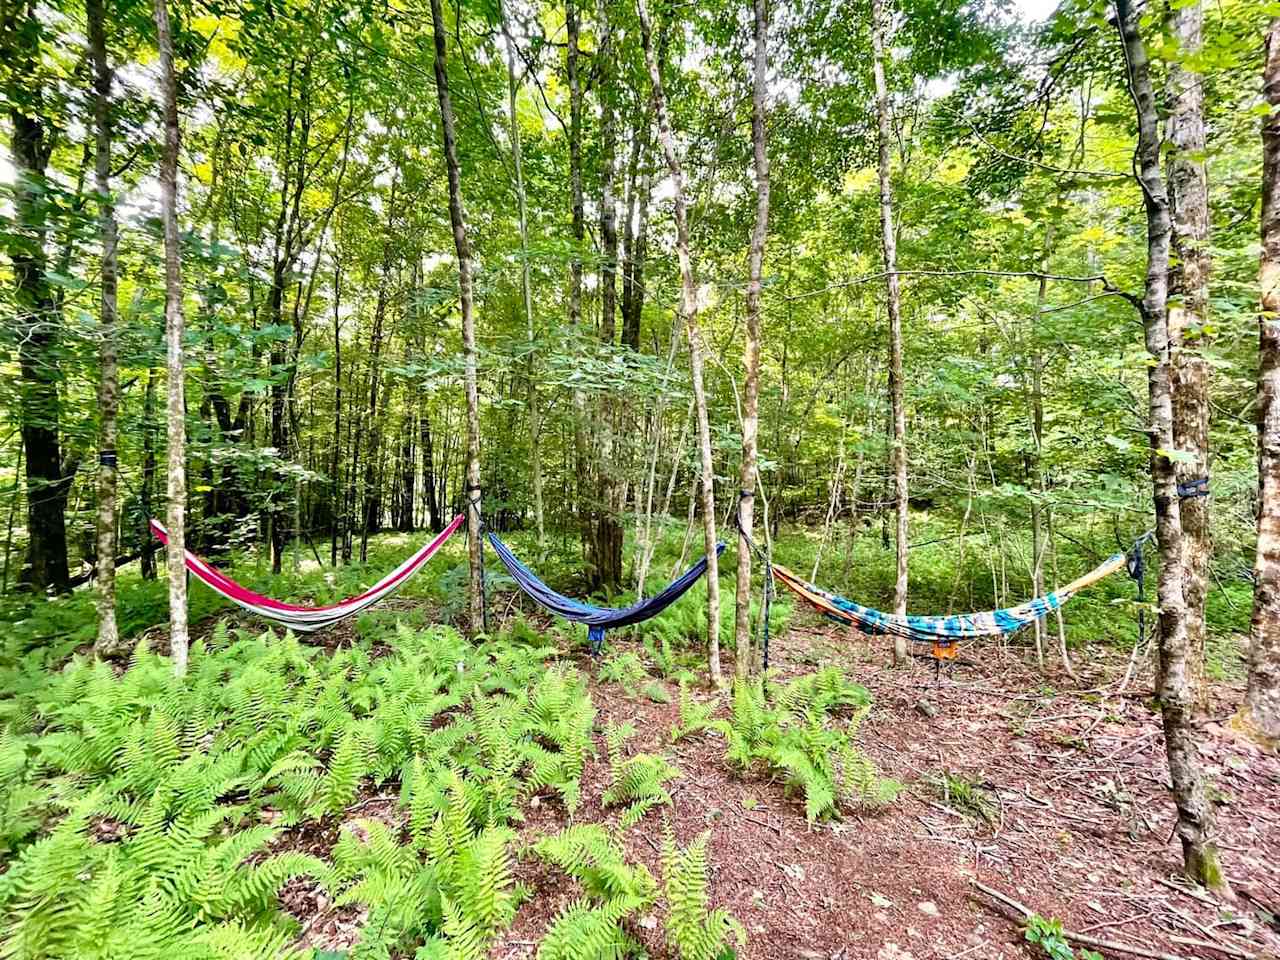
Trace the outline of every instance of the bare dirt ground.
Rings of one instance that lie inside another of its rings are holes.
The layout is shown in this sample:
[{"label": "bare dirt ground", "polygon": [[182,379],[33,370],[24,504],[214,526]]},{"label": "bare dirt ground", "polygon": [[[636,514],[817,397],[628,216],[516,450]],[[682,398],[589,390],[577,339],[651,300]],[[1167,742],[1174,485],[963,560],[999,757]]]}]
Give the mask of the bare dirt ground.
[{"label": "bare dirt ground", "polygon": [[[1278,958],[1280,950],[1280,762],[1235,737],[1225,724],[1241,691],[1217,683],[1204,722],[1203,759],[1216,801],[1225,871],[1237,894],[1235,903],[1220,903],[1179,879],[1180,855],[1158,714],[1150,708],[1151,678],[1140,671],[1122,695],[1116,691],[1124,660],[1078,660],[1079,685],[1051,668],[1042,674],[1024,648],[980,647],[937,680],[930,660],[893,670],[886,646],[797,612],[797,625],[773,643],[773,665],[786,677],[834,663],[872,692],[875,706],[862,726],[861,744],[886,774],[907,785],[899,799],[883,812],[810,826],[800,798],[786,796],[781,782],[736,776],[723,761],[723,740],[711,733],[671,744],[669,730],[678,718],[676,687],[665,683],[671,704],[591,681],[600,724],[632,720],[638,731],[626,751],[664,753],[683,773],[672,785],[673,807],[656,809],[624,835],[629,856],[660,876],[658,851],[665,817],[682,844],[710,830],[711,904],[727,908],[745,925],[750,939],[738,956],[763,960],[924,960],[928,958],[1025,958],[1045,955],[1025,943],[1014,911],[974,888],[974,879],[1075,931],[1126,949],[1094,947],[1106,958]],[[582,892],[562,875],[525,855],[516,873],[534,892],[490,954],[502,960],[530,959],[553,916]],[[286,905],[304,923],[304,944],[331,950],[351,947],[363,918],[348,907],[337,911],[306,886],[282,891]],[[600,805],[609,770],[602,735],[585,771],[579,821],[616,825],[619,814]],[[555,800],[537,800],[527,808],[520,839],[529,843],[568,824]],[[347,816],[401,822],[393,785],[364,796]],[[660,905],[630,924],[651,957],[667,958]],[[336,824],[313,826],[295,840],[321,856],[337,837]],[[967,802],[954,785],[970,786],[978,800]],[[594,664],[582,657],[583,673],[594,676]]]}]

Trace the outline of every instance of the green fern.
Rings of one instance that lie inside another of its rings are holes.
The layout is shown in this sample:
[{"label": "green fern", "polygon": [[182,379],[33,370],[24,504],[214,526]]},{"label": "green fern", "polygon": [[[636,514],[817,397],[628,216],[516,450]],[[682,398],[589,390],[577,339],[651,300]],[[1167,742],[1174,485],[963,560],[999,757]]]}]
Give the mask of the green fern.
[{"label": "green fern", "polygon": [[746,943],[746,933],[741,923],[723,909],[708,910],[708,867],[706,847],[710,834],[705,832],[683,850],[677,844],[668,825],[662,844],[661,853],[664,887],[668,909],[666,925],[668,943],[682,960],[718,960],[730,946],[731,937],[741,949]]},{"label": "green fern", "polygon": [[698,702],[692,699],[689,690],[689,685],[681,683],[678,705],[678,723],[671,728],[671,738],[673,743],[709,730],[714,730],[727,737],[731,734],[732,729],[730,724],[722,720],[712,719],[719,705],[719,698],[715,697],[705,702]]}]

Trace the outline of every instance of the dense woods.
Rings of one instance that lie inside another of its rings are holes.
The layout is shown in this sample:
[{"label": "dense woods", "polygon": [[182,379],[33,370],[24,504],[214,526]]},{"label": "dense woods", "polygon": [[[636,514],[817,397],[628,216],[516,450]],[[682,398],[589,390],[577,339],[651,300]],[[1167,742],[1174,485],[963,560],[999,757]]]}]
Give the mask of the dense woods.
[{"label": "dense woods", "polygon": [[[727,765],[800,787],[808,822],[887,805],[900,791],[856,745],[868,692],[799,650],[838,621],[844,671],[857,639],[908,713],[936,714],[938,692],[1013,655],[1028,681],[1091,695],[1098,720],[1146,709],[1166,807],[1184,876],[1227,904],[1275,897],[1236,862],[1208,723],[1264,765],[1280,746],[1280,25],[1262,4],[1067,0],[1055,9],[961,0],[664,3],[658,0],[390,4],[174,0],[5,0],[0,11],[0,525],[0,782],[18,798],[0,812],[0,956],[87,956],[37,890],[38,857],[128,887],[164,870],[135,850],[93,861],[104,822],[129,832],[190,815],[213,852],[214,807],[234,796],[282,828],[337,817],[391,782],[409,813],[398,854],[407,873],[372,876],[347,838],[317,863],[283,852],[242,878],[254,845],[225,851],[225,901],[182,906],[183,935],[189,956],[273,956],[298,946],[273,913],[277,888],[306,875],[368,909],[353,956],[483,956],[521,902],[501,861],[522,801],[554,794],[572,822],[595,733],[626,813],[618,833],[539,840],[539,855],[584,883],[585,898],[535,939],[538,957],[629,956],[654,897],[667,904],[670,956],[719,958],[756,936],[724,912],[680,914],[683,884],[707,896],[706,850],[679,828],[664,835],[659,878],[623,861],[622,829],[672,800],[670,758],[624,746],[634,731],[595,723],[588,683],[521,632],[578,655],[604,640],[604,621],[540,600],[538,586],[617,612],[655,595],[703,556],[688,597],[661,617],[619,620],[596,681],[629,685],[656,678],[680,688],[673,738],[723,739]],[[351,594],[362,615],[317,634],[320,657],[291,637],[228,640],[222,573],[201,574],[183,552],[201,555],[267,597],[324,608]],[[160,768],[126,773],[173,724],[173,763],[226,750],[228,770],[198,810]],[[817,620],[826,593],[779,596],[776,564],[872,610]],[[422,581],[382,614],[365,614],[360,598],[397,588],[409,556]],[[408,882],[410,860],[433,870],[405,909],[368,891]],[[465,558],[460,545],[413,554],[465,514]],[[133,741],[70,749],[91,722]],[[1088,590],[1052,592],[1124,553]],[[994,610],[990,639],[950,618]],[[245,939],[199,939],[213,917]],[[510,542],[535,584],[493,551]],[[446,716],[472,726],[431,746]],[[498,671],[484,698],[464,672]],[[936,614],[932,643],[906,614]],[[304,704],[299,665],[326,707]],[[394,691],[406,726],[380,712]]]}]

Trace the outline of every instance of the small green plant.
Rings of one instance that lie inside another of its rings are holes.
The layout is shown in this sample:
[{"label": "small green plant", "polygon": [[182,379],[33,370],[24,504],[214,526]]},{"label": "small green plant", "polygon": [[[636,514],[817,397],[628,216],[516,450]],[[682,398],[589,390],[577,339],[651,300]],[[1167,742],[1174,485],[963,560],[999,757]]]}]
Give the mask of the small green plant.
[{"label": "small green plant", "polygon": [[1065,936],[1062,921],[1052,918],[1046,918],[1033,914],[1026,919],[1024,933],[1026,941],[1039,947],[1049,960],[1103,960],[1101,955],[1092,950],[1082,949],[1078,954],[1072,949]]},{"label": "small green plant", "polygon": [[671,702],[671,697],[665,686],[660,681],[652,681],[645,685],[641,692],[647,699],[654,703],[667,704]]},{"label": "small green plant", "polygon": [[729,735],[730,725],[722,720],[714,720],[713,716],[719,705],[718,697],[699,703],[691,697],[688,683],[681,683],[678,705],[679,717],[678,723],[671,728],[671,738],[673,743],[708,730],[716,730],[725,736]]},{"label": "small green plant", "polygon": [[965,817],[983,822],[989,826],[995,826],[998,820],[997,812],[978,780],[944,770],[941,774],[929,782],[938,797],[948,806]]},{"label": "small green plant", "polygon": [[679,847],[668,824],[662,844],[661,853],[664,888],[668,909],[666,928],[668,942],[681,960],[719,960],[727,955],[734,955],[730,938],[741,948],[746,945],[746,932],[741,923],[725,910],[708,908],[708,870],[707,845],[710,834],[705,832],[683,849]]},{"label": "small green plant", "polygon": [[601,683],[617,683],[631,696],[635,695],[638,685],[648,678],[648,673],[638,655],[631,651],[617,651],[603,661],[600,665],[597,676]]},{"label": "small green plant", "polygon": [[621,825],[624,829],[637,823],[650,810],[657,806],[671,803],[671,797],[663,784],[680,776],[680,771],[661,756],[643,753],[627,758],[623,757],[623,747],[627,738],[634,734],[634,725],[610,725],[606,732],[606,742],[610,760],[611,782],[601,798],[605,807],[628,805],[622,816]]}]

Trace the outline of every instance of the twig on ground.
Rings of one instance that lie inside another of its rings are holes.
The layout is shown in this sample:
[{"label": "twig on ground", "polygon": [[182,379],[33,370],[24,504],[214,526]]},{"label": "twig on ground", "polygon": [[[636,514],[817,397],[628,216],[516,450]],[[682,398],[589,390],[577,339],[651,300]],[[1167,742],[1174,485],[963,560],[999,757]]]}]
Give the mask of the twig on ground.
[{"label": "twig on ground", "polygon": [[[1186,960],[1177,955],[1151,950],[1141,947],[1097,938],[1064,929],[1061,936],[1076,943],[1091,947],[1147,958],[1151,960]],[[1030,909],[1016,900],[973,879],[972,882],[975,888],[995,900],[1016,911],[1024,921],[1035,914]],[[1254,959],[1252,954],[1238,954],[1243,958]]]}]

